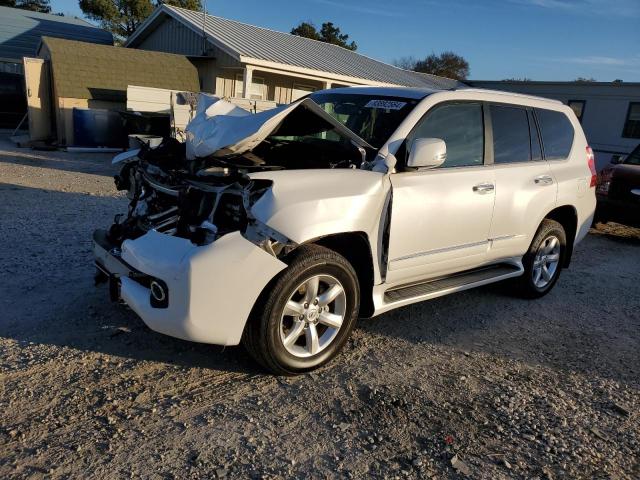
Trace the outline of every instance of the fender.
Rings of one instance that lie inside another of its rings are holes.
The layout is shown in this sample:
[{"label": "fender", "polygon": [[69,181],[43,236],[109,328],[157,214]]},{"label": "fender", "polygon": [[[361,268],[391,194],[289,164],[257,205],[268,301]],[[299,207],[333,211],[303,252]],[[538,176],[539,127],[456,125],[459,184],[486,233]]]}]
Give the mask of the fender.
[{"label": "fender", "polygon": [[251,213],[257,219],[298,244],[302,244],[321,237],[350,232],[364,232],[367,236],[374,262],[374,283],[381,283],[381,261],[384,256],[382,249],[384,244],[380,240],[385,223],[380,220],[385,216],[391,185],[388,175],[384,173],[361,170],[325,169],[323,170],[286,170],[251,174],[251,179],[270,179],[273,183],[272,187],[258,200],[252,206]]}]

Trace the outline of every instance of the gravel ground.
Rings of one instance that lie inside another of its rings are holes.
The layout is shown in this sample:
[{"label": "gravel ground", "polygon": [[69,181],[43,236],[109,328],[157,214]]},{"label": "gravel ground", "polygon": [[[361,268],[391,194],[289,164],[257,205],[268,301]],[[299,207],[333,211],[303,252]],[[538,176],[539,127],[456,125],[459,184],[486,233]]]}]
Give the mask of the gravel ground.
[{"label": "gravel ground", "polygon": [[17,150],[0,139],[0,310],[0,478],[276,478],[377,477],[400,478],[640,478],[640,231],[616,225],[597,227],[577,249],[571,269],[565,271],[553,292],[540,301],[525,301],[508,296],[496,285],[411,306],[359,323],[344,353],[331,365],[315,373],[290,379],[271,377],[258,370],[242,349],[193,344],[153,333],[126,307],[109,303],[106,287],[93,287],[90,238],[93,228],[106,226],[126,201],[113,187],[108,156]]}]

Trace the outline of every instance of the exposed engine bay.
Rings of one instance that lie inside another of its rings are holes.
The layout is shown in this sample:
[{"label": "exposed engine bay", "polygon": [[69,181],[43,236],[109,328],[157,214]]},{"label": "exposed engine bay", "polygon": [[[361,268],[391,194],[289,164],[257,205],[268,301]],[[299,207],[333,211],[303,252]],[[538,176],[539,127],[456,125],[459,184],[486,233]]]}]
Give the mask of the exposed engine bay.
[{"label": "exposed engine bay", "polygon": [[[119,247],[124,240],[138,238],[151,230],[188,239],[197,245],[209,244],[229,232],[240,231],[244,236],[276,257],[292,246],[288,239],[256,220],[251,213],[251,207],[273,185],[270,180],[250,178],[250,174],[255,172],[291,169],[368,169],[377,151],[308,99],[285,108],[254,115],[239,112],[220,101],[201,109],[188,128],[186,145],[168,137],[156,148],[143,146],[139,151],[124,152],[113,160],[123,166],[115,179],[117,190],[126,190],[130,202],[127,214],[118,214],[108,232],[108,241]],[[214,133],[215,138],[203,138],[198,129]],[[214,109],[223,109],[224,114],[217,113]],[[212,151],[206,157],[197,155]]]}]

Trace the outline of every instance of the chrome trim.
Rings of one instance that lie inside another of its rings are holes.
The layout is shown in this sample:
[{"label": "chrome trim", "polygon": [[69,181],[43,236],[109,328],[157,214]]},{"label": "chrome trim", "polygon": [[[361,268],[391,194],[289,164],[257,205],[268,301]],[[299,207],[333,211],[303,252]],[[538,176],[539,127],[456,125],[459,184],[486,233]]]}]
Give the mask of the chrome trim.
[{"label": "chrome trim", "polygon": [[178,207],[176,206],[177,207],[172,207],[162,212],[152,215],[150,215],[146,218],[150,221],[154,221],[159,219],[165,216],[175,212],[178,212]]},{"label": "chrome trim", "polygon": [[538,185],[552,185],[553,183],[553,178],[549,175],[542,175],[540,176],[539,176],[534,179],[534,183]]},{"label": "chrome trim", "polygon": [[492,192],[495,190],[495,185],[490,183],[482,183],[472,187],[473,192],[480,194],[484,194]]},{"label": "chrome trim", "polygon": [[488,239],[491,242],[505,240],[515,238],[518,236],[516,235],[501,235],[503,236],[499,236]]},{"label": "chrome trim", "polygon": [[177,197],[179,196],[179,190],[174,190],[170,188],[158,183],[153,180],[145,173],[143,173],[143,177],[146,182],[152,187],[156,190],[162,193],[172,196]]},{"label": "chrome trim", "polygon": [[391,260],[391,262],[395,262],[414,258],[441,253],[467,248],[489,244],[489,239],[484,241],[477,242],[436,249],[430,251],[420,252],[404,256]]}]

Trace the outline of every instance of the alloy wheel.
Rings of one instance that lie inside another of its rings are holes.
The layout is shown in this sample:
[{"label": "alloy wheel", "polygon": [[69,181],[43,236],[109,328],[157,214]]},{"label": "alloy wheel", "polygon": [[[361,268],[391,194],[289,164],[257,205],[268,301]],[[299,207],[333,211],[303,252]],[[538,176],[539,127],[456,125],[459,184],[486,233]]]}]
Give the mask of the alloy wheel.
[{"label": "alloy wheel", "polygon": [[532,272],[532,279],[535,286],[540,289],[547,287],[553,280],[558,270],[560,260],[561,244],[559,239],[555,235],[551,235],[543,240],[539,246],[535,256]]},{"label": "alloy wheel", "polygon": [[335,339],[344,321],[347,305],[345,289],[335,277],[321,274],[312,276],[299,285],[291,294],[282,312],[280,326],[280,339],[287,352],[297,357],[302,358],[313,356],[326,349]]}]

